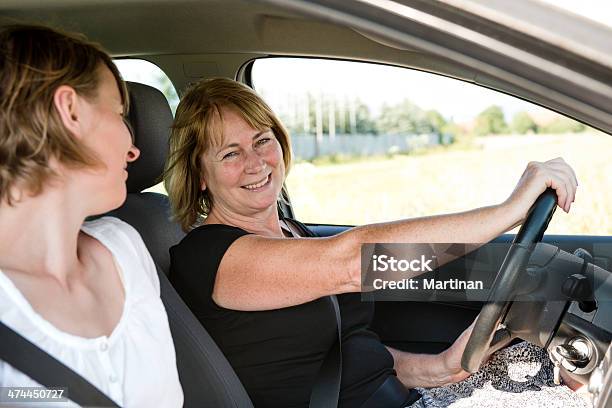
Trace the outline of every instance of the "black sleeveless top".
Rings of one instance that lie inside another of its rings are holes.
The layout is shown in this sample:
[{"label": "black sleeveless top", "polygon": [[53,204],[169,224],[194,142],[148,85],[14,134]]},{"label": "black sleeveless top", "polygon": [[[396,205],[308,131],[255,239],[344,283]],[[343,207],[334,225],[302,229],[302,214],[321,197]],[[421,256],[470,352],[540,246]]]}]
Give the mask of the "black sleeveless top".
[{"label": "black sleeveless top", "polygon": [[[239,228],[218,224],[209,224],[194,229],[177,245],[170,249],[171,260],[170,279],[175,288],[213,338],[229,361],[256,407],[306,408],[319,368],[337,336],[335,314],[329,296],[300,305],[265,311],[236,311],[220,307],[211,299],[218,267],[226,251],[235,240],[250,233]],[[392,356],[369,327],[375,304],[361,301],[359,293],[338,295],[342,321],[342,346],[343,364],[339,407],[358,407],[391,375],[395,375]],[[289,220],[310,237],[315,235],[303,224]]]}]

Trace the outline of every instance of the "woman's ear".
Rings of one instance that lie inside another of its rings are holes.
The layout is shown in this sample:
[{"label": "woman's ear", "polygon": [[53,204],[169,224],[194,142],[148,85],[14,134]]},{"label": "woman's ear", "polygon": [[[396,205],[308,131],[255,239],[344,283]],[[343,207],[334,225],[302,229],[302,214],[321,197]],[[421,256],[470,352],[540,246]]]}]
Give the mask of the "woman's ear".
[{"label": "woman's ear", "polygon": [[83,133],[81,125],[78,106],[79,97],[74,88],[66,85],[62,85],[56,89],[53,100],[55,108],[56,109],[65,128],[78,138],[81,138]]},{"label": "woman's ear", "polygon": [[203,177],[201,179],[201,191],[205,191],[207,187],[206,184],[206,183]]}]

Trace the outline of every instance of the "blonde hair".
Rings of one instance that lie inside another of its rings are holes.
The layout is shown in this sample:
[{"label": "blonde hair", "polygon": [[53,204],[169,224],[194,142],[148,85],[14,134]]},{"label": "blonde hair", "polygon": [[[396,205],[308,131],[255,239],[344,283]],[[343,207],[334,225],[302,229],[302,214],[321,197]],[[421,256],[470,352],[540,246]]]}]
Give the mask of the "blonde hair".
[{"label": "blonde hair", "polygon": [[22,25],[13,25],[0,30],[0,202],[7,201],[10,206],[16,198],[11,196],[11,190],[15,185],[25,189],[31,195],[39,194],[50,177],[57,175],[48,165],[51,158],[69,167],[81,167],[97,165],[99,159],[65,128],[54,103],[54,93],[59,86],[70,85],[78,94],[91,99],[96,98],[99,81],[99,68],[104,65],[113,73],[120,91],[123,104],[127,108],[128,99],[127,90],[117,69],[108,55],[99,45],[91,42],[81,35],[63,32],[42,26]]},{"label": "blonde hair", "polygon": [[223,138],[222,129],[223,121],[220,109],[224,107],[231,108],[243,118],[252,128],[260,130],[270,128],[274,133],[281,146],[285,168],[288,173],[291,160],[290,139],[287,131],[268,105],[249,87],[233,80],[225,78],[214,78],[201,81],[191,86],[183,97],[177,109],[169,143],[169,155],[164,175],[164,184],[171,203],[174,217],[186,232],[208,215],[213,205],[214,200],[208,189],[201,191],[201,176],[203,172],[201,157],[209,147],[221,144]]}]

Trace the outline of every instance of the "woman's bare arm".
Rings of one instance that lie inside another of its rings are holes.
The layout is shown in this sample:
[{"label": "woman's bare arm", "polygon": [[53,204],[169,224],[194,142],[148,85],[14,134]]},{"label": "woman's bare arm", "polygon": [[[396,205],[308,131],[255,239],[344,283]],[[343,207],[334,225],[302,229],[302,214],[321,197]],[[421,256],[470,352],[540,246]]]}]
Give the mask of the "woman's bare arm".
[{"label": "woman's bare arm", "polygon": [[[334,237],[322,238],[288,239],[268,238],[251,235],[240,238],[230,246],[220,264],[213,293],[213,300],[222,307],[238,310],[268,310],[301,304],[326,295],[361,291],[361,245],[365,243],[485,243],[523,221],[530,206],[547,187],[553,187],[557,192],[559,206],[568,212],[575,195],[577,183],[571,168],[559,158],[545,163],[530,163],[509,199],[502,204],[460,213],[411,219],[356,227]],[[439,264],[445,263],[441,258]]]},{"label": "woman's bare arm", "polygon": [[223,307],[236,310],[271,310],[301,304],[330,294],[350,292],[360,291],[360,282],[357,278],[360,262],[359,257],[355,257],[355,246],[345,235],[327,238],[295,238],[291,239],[269,238],[253,235],[246,235],[235,241],[226,252],[219,266],[212,297],[217,304]]}]

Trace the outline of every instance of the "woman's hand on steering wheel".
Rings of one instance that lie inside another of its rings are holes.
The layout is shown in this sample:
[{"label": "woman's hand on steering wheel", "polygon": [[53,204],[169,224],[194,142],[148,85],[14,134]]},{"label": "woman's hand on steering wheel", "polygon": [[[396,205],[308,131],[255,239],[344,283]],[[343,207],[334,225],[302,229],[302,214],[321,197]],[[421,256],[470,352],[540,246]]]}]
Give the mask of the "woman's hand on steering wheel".
[{"label": "woman's hand on steering wheel", "polygon": [[577,182],[573,171],[562,159],[558,158],[544,163],[531,162],[527,167],[515,190],[506,203],[517,209],[516,221],[522,225],[511,245],[490,290],[489,300],[483,307],[476,321],[463,352],[461,363],[462,368],[469,372],[476,372],[485,358],[493,350],[503,346],[513,339],[513,332],[507,328],[497,329],[511,306],[515,288],[531,254],[533,246],[541,241],[557,205],[568,212],[575,197]]},{"label": "woman's hand on steering wheel", "polygon": [[555,190],[557,197],[558,206],[566,212],[569,212],[571,205],[575,198],[578,182],[574,170],[561,158],[557,158],[544,162],[530,162],[525,169],[514,190],[504,204],[512,209],[511,213],[516,214],[517,224],[522,223],[525,219],[530,208],[537,198],[549,187]]},{"label": "woman's hand on steering wheel", "polygon": [[[441,357],[442,357],[448,372],[448,379],[447,384],[455,383],[466,379],[470,374],[469,372],[464,370],[461,366],[461,362],[462,356],[475,324],[476,319],[472,324],[464,330],[461,334],[448,349],[441,353]],[[490,353],[483,359],[483,363],[489,359],[492,353]]]}]

